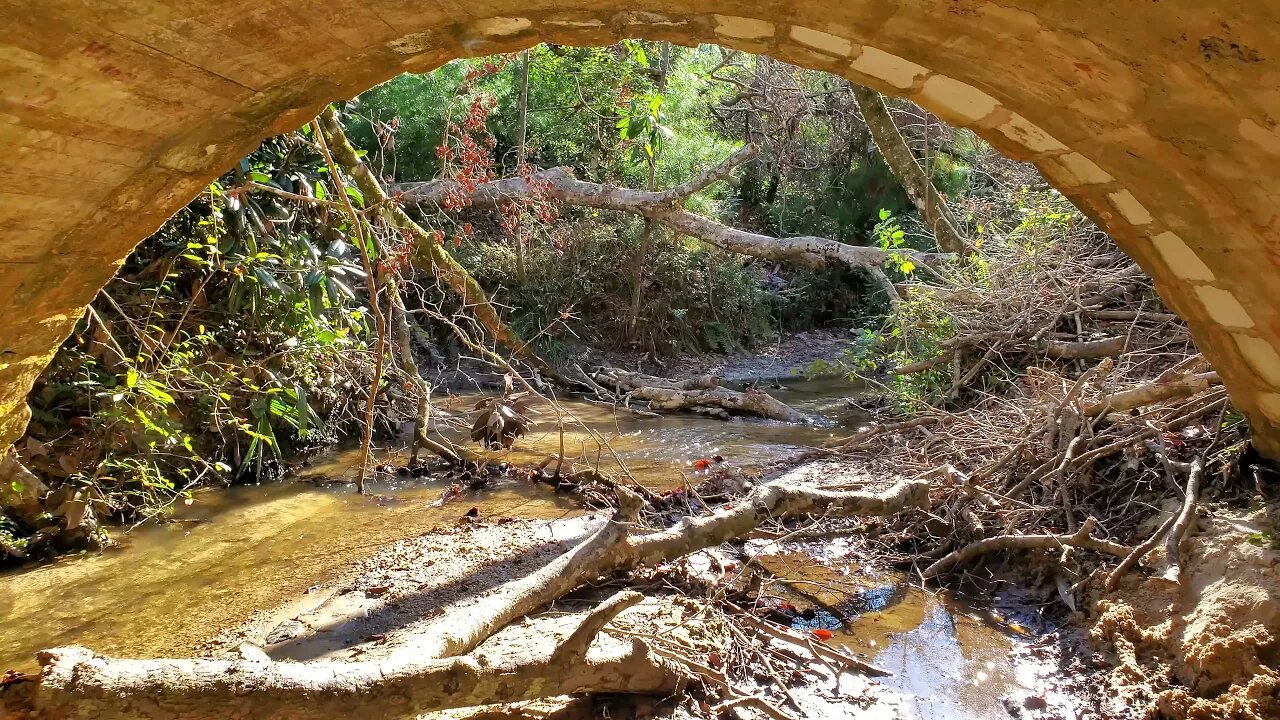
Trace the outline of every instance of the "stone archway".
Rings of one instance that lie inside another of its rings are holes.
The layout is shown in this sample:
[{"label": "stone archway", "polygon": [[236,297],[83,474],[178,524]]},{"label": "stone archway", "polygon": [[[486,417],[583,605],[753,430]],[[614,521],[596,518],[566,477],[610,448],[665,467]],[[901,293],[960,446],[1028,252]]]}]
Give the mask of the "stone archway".
[{"label": "stone archway", "polygon": [[1196,340],[1223,377],[1236,405],[1249,417],[1262,452],[1280,459],[1280,29],[1280,15],[1263,3],[1192,0],[1097,5],[1059,0],[723,0],[711,6],[697,0],[347,0],[229,0],[215,4],[124,0],[0,0],[6,31],[0,42],[0,288],[0,446],[20,436],[29,414],[24,400],[32,384],[94,295],[135,245],[265,136],[296,128],[332,99],[348,97],[404,71],[428,71],[454,58],[517,50],[541,41],[593,46],[637,36],[686,44],[712,42],[847,76],[884,92],[909,97],[957,125],[969,126],[1008,155],[1035,162],[1050,181],[1093,218],[1153,277],[1163,298],[1189,321]]}]

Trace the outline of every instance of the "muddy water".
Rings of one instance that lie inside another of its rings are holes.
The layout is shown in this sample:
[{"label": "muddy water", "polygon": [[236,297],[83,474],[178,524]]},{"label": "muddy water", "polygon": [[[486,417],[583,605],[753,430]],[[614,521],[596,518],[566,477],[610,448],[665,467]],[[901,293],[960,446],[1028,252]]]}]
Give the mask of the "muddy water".
[{"label": "muddy water", "polygon": [[[455,522],[462,511],[456,504],[432,508],[447,483],[427,479],[372,482],[367,497],[355,496],[349,484],[323,485],[297,480],[354,477],[355,451],[332,453],[300,471],[294,481],[265,486],[204,491],[176,514],[177,522],[116,533],[117,547],[102,553],[63,558],[52,564],[0,576],[0,669],[33,669],[36,649],[78,643],[112,654],[150,656],[186,654],[220,630],[243,621],[256,610],[270,608],[324,581],[380,545]],[[695,460],[719,454],[743,466],[757,465],[824,441],[849,414],[845,399],[857,389],[841,382],[801,382],[778,396],[821,421],[807,426],[688,417],[645,418],[577,401],[563,406],[591,430],[571,429],[565,433],[566,455],[585,455],[606,469],[616,469],[615,454],[642,483],[658,487],[674,485]],[[575,512],[575,505],[546,488],[512,481],[463,500],[489,517],[556,518]],[[512,460],[525,460],[560,449],[552,415],[545,413]],[[459,407],[470,407],[475,398],[460,398]],[[595,436],[605,439],[612,451],[599,447]]]},{"label": "muddy water", "polygon": [[[435,505],[446,482],[395,478],[371,482],[369,496],[356,496],[346,484],[316,484],[313,480],[353,477],[355,452],[329,453],[282,484],[202,492],[169,523],[117,534],[118,547],[0,576],[0,669],[33,669],[36,649],[77,643],[111,654],[150,657],[190,653],[217,633],[333,579],[348,566],[384,544],[458,521],[459,504]],[[883,577],[866,581],[884,597],[862,608],[843,641],[896,674],[886,682],[900,692],[904,718],[999,718],[999,699],[1024,683],[1008,654],[1013,642],[1008,632],[980,617],[980,611],[944,601]],[[566,410],[587,426],[564,433],[565,454],[584,457],[610,470],[622,462],[639,481],[654,487],[672,486],[698,459],[721,455],[740,466],[756,466],[820,443],[863,418],[847,404],[858,388],[834,382],[801,382],[775,394],[817,420],[806,426],[744,421],[725,422],[692,416],[644,418],[580,402],[565,403]],[[547,488],[510,481],[463,500],[488,517],[556,518],[577,512],[573,505]],[[546,414],[541,425],[520,444],[525,450],[509,459],[519,461],[558,451],[562,438]],[[380,451],[380,459],[394,460],[392,451]]]}]

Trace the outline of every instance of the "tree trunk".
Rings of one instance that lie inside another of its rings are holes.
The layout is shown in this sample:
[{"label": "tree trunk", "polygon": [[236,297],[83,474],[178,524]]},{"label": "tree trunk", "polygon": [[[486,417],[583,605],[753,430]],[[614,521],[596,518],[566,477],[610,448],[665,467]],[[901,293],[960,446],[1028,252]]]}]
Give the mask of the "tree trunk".
[{"label": "tree trunk", "polygon": [[968,243],[959,230],[959,226],[943,199],[904,141],[885,104],[882,96],[874,90],[851,83],[850,88],[875,143],[886,163],[915,205],[934,234],[939,248],[962,257],[972,252]]},{"label": "tree trunk", "polygon": [[[627,335],[630,340],[636,340],[636,333],[643,293],[644,278],[647,261],[651,252],[654,229],[654,220],[646,218],[637,251],[635,255],[632,276],[632,293]],[[670,42],[663,42],[657,85],[660,93],[665,92],[670,68]],[[656,165],[661,152],[661,147],[656,154],[648,159],[647,191],[655,191],[655,181]]]},{"label": "tree trunk", "polygon": [[[356,483],[357,494],[364,494],[372,441],[375,406],[382,381],[387,341],[388,323],[380,305],[379,294],[379,284],[381,272],[372,259],[378,241],[365,217],[357,214],[353,206],[344,181],[339,174],[330,145],[340,142],[349,149],[345,134],[335,121],[329,128],[322,128],[320,122],[312,122],[314,135],[326,161],[332,182],[351,223],[351,230],[356,236],[356,243],[361,258],[370,308],[375,319],[376,342],[374,348],[374,371],[367,398],[361,447],[361,458]],[[327,141],[326,134],[331,136]],[[347,168],[349,176],[351,168]]]},{"label": "tree trunk", "polygon": [[[528,90],[529,86],[529,49],[522,52],[519,100],[519,120],[517,150],[517,173],[526,161],[527,147]],[[525,251],[522,233],[516,232],[514,237],[516,261],[516,278],[518,282],[523,282],[525,275]]]},{"label": "tree trunk", "polygon": [[[699,239],[729,251],[762,258],[820,266],[831,260],[842,262],[855,270],[878,269],[890,259],[890,254],[875,247],[850,245],[815,236],[778,238],[731,228],[685,209],[681,204],[688,196],[722,179],[735,167],[755,155],[755,148],[747,146],[722,163],[676,188],[663,191],[646,191],[576,180],[568,168],[554,168],[541,171],[528,178],[516,177],[493,181],[479,186],[468,194],[473,208],[494,207],[510,197],[539,195],[565,204],[631,213],[641,216],[678,233]],[[449,180],[396,185],[397,194],[406,204],[430,207],[440,204],[447,192],[458,187],[456,182]],[[937,265],[954,257],[946,254],[911,252],[901,253],[917,264]]]},{"label": "tree trunk", "polygon": [[410,449],[410,465],[416,463],[419,450],[424,448],[454,465],[462,465],[463,457],[448,441],[438,442],[431,438],[429,426],[431,405],[430,401],[431,385],[422,377],[412,350],[412,342],[407,313],[396,282],[387,282],[387,289],[399,359],[399,365],[414,393],[417,405]]}]

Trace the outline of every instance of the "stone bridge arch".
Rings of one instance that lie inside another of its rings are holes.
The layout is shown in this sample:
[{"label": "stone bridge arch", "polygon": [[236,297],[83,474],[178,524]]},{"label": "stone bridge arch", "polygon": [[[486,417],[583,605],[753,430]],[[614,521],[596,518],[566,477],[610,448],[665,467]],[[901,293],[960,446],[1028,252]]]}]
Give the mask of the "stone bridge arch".
[{"label": "stone bridge arch", "polygon": [[1116,238],[1124,250],[1152,275],[1163,298],[1189,322],[1196,340],[1221,374],[1237,406],[1249,417],[1262,452],[1280,459],[1280,13],[1266,3],[1229,0],[1088,3],[1060,0],[617,0],[231,0],[213,3],[167,0],[0,0],[0,240],[0,446],[19,437],[29,416],[24,397],[62,340],[132,248],[265,136],[299,127],[333,99],[350,97],[403,71],[426,72],[454,58],[518,50],[542,41],[598,46],[631,36],[687,44],[713,42],[846,76],[887,93],[909,97],[955,124],[969,127],[1013,158],[1032,160],[1051,182]]}]

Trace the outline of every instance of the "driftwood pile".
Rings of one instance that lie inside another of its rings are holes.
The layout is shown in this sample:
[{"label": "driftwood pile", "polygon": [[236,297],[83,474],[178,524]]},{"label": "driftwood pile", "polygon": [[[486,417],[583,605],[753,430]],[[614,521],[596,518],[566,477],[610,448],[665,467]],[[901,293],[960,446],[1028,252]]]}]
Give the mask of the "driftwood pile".
[{"label": "driftwood pile", "polygon": [[[1207,466],[1220,469],[1241,446],[1244,429],[1216,375],[1197,352],[1182,321],[1159,305],[1147,278],[1105,239],[1086,228],[1032,253],[1005,248],[1005,255],[989,256],[990,275],[979,283],[904,287],[905,293],[926,293],[953,332],[935,355],[888,370],[891,378],[930,372],[950,380],[931,406],[914,397],[917,409],[905,419],[874,424],[833,445],[832,452],[882,470],[932,480],[933,509],[930,520],[898,528],[922,554],[903,558],[917,563],[925,579],[968,569],[994,551],[1049,549],[1057,560],[1047,567],[1065,602],[1073,609],[1087,580],[1101,580],[1108,586],[1150,551],[1163,546],[1159,570],[1176,581],[1180,541],[1190,532],[1196,499]],[[1176,499],[1184,509],[1149,538],[1136,537],[1166,499]],[[1081,557],[1122,559],[1118,568]],[[934,329],[910,326],[904,335]]]}]

